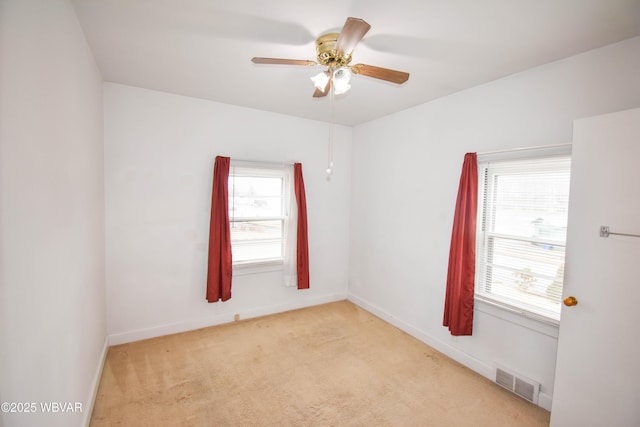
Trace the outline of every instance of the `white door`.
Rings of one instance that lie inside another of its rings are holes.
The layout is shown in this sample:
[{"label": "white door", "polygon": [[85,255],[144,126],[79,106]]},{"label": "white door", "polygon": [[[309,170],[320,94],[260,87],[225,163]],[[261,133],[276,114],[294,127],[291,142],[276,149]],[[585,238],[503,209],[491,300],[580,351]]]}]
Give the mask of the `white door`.
[{"label": "white door", "polygon": [[599,237],[600,226],[609,226],[612,233],[640,234],[640,108],[617,113],[578,120],[574,123],[571,188],[567,241],[564,297],[573,296],[579,301],[574,307],[563,306],[558,343],[558,351],[551,417],[551,427],[591,426],[604,427],[640,427],[640,237],[611,235],[607,238]]}]

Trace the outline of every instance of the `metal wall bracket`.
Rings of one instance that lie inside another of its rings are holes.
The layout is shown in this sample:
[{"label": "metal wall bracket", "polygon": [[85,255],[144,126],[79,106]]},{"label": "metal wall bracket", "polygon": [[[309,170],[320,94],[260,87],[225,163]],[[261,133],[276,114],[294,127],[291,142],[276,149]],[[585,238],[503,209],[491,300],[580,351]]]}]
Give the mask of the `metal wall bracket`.
[{"label": "metal wall bracket", "polygon": [[601,226],[600,229],[600,237],[607,238],[611,235],[625,236],[630,237],[636,237],[640,238],[640,235],[634,234],[624,233],[620,233],[612,232],[610,231],[608,226]]}]

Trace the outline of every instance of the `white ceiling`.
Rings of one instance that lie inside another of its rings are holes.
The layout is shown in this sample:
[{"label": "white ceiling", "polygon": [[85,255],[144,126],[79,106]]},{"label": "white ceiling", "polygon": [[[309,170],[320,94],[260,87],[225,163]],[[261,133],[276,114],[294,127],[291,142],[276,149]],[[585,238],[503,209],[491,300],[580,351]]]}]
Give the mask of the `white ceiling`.
[{"label": "white ceiling", "polygon": [[640,35],[640,0],[315,0],[72,0],[105,81],[114,82],[328,122],[330,112],[328,98],[312,99],[313,86],[309,78],[321,71],[322,67],[255,65],[249,60],[254,56],[315,60],[315,39],[326,32],[339,31],[348,16],[362,18],[373,26],[354,51],[352,64],[361,63],[410,72],[410,80],[402,86],[362,76],[353,76],[351,92],[335,98],[336,123],[355,125],[520,71],[628,38]]}]

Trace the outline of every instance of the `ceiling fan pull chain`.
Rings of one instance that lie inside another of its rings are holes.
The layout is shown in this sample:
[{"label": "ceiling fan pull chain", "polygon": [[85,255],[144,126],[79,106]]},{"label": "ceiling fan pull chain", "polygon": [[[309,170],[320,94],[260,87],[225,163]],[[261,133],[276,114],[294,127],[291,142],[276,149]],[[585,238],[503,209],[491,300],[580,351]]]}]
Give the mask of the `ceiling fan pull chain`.
[{"label": "ceiling fan pull chain", "polygon": [[327,178],[329,179],[332,173],[333,163],[333,133],[334,111],[334,86],[332,81],[330,82],[329,93],[330,115],[329,131],[328,152],[328,163],[326,171],[327,173]]}]

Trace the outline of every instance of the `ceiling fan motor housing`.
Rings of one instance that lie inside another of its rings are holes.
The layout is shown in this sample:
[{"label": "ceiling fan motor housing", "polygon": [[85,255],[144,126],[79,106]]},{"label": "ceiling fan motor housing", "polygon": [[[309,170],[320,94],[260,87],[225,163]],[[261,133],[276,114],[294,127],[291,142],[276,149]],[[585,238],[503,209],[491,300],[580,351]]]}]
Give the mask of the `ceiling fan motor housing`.
[{"label": "ceiling fan motor housing", "polygon": [[339,67],[346,66],[351,60],[351,54],[346,55],[335,50],[335,46],[340,33],[330,33],[320,36],[316,41],[317,59],[320,64],[332,67]]}]

